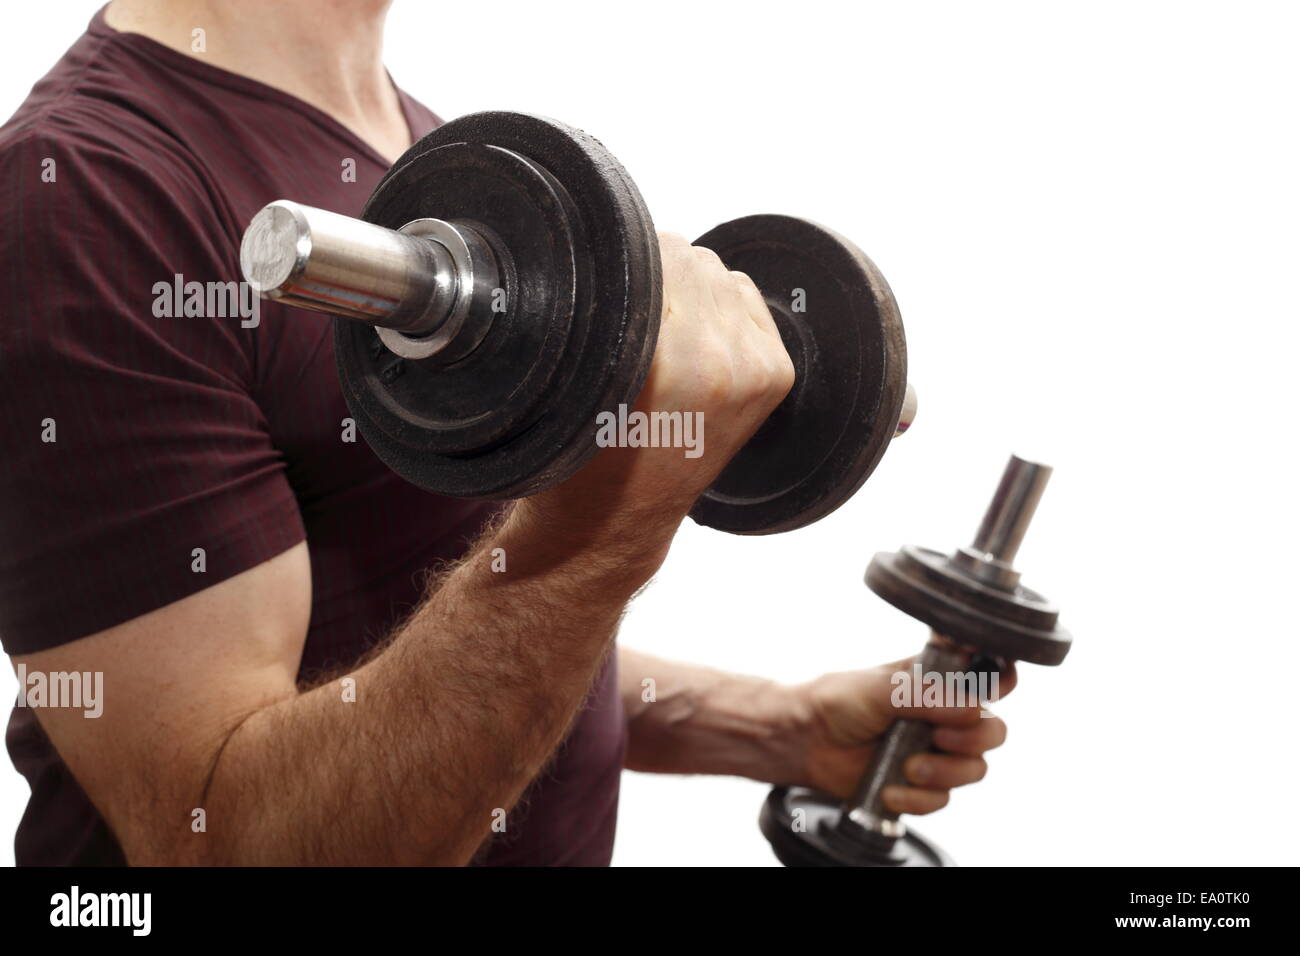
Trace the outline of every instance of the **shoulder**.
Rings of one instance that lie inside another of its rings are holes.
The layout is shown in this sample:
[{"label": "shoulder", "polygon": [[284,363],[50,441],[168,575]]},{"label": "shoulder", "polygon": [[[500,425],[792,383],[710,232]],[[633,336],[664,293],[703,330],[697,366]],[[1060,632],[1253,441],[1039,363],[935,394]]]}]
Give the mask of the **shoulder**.
[{"label": "shoulder", "polygon": [[113,107],[70,96],[0,131],[0,207],[7,211],[0,225],[0,254],[16,272],[16,285],[32,295],[31,285],[56,283],[45,295],[64,302],[80,292],[97,297],[138,286],[147,279],[169,277],[176,273],[224,274],[235,268],[236,260],[226,236],[211,225],[219,220],[220,202],[183,149],[164,140],[143,121]]},{"label": "shoulder", "polygon": [[98,191],[139,190],[169,192],[177,199],[203,200],[204,191],[196,166],[185,150],[162,130],[122,106],[83,98],[74,94],[30,113],[20,113],[0,130],[0,167],[11,190],[8,200],[22,203],[30,187],[57,185],[68,187],[39,193],[40,200],[58,202],[61,195]]},{"label": "shoulder", "polygon": [[249,372],[239,322],[185,322],[159,318],[177,311],[158,311],[165,287],[170,305],[188,283],[212,284],[237,278],[237,253],[221,230],[213,229],[217,210],[211,194],[182,155],[149,141],[131,120],[106,111],[94,112],[75,98],[68,98],[0,133],[0,255],[10,278],[0,290],[0,371],[11,374],[20,363],[49,376],[71,376],[87,382],[110,368],[163,369],[173,378],[210,374],[209,366],[240,380]]}]

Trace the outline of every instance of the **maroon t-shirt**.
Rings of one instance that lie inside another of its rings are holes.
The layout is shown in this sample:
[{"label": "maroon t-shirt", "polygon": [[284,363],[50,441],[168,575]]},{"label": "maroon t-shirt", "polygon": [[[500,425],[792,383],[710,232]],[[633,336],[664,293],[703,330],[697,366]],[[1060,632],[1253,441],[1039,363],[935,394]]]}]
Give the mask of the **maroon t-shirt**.
[{"label": "maroon t-shirt", "polygon": [[[158,283],[237,281],[242,230],[259,207],[281,197],[356,216],[388,163],[329,115],[283,92],[106,25],[101,12],[0,132],[0,638],[7,654],[23,654],[67,643],[154,610],[251,568],[307,539],[314,595],[301,676],[352,663],[395,625],[419,598],[423,570],[462,553],[494,506],[426,494],[390,473],[363,441],[343,441],[346,408],[336,376],[329,322],[318,315],[263,301],[257,327],[233,317],[167,317]],[[482,859],[494,864],[607,864],[612,846],[626,727],[611,656],[570,735],[512,817],[509,839],[497,838]],[[14,708],[7,733],[8,750],[33,792],[15,840],[19,864],[109,864],[123,862],[120,847],[27,708]],[[441,122],[428,109],[400,94],[413,138]],[[203,548],[206,571],[194,571],[196,548]]]}]

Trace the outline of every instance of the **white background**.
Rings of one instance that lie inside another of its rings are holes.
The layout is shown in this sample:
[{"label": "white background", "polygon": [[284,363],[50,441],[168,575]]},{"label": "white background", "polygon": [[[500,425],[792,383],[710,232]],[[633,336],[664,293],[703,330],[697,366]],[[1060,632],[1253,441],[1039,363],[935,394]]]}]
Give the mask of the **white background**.
[{"label": "white background", "polygon": [[[856,239],[886,274],[902,306],[921,417],[854,501],[810,530],[751,540],[685,526],[664,571],[627,618],[622,640],[655,653],[793,681],[904,656],[921,647],[925,630],[870,595],[860,578],[872,552],[912,542],[948,549],[968,540],[1009,452],[1049,462],[1058,469],[1019,560],[1028,582],[1059,602],[1077,643],[1062,668],[1021,667],[1021,688],[998,708],[1012,729],[986,780],[919,827],[965,864],[1293,863],[1297,854],[1294,588],[1297,532],[1294,396],[1298,192],[1296,12],[1284,4],[823,2],[477,3],[468,6],[399,0],[390,17],[388,63],[396,81],[445,117],[487,108],[545,112],[594,132],[631,170],[660,226],[695,236],[720,221],[751,212],[788,212],[819,220]],[[747,781],[626,776],[616,864],[770,864],[754,820],[766,788]],[[0,105],[7,116],[98,7],[95,2],[47,3],[0,36]],[[0,772],[0,861],[12,862],[11,838],[27,788],[7,764]],[[16,691],[6,669],[0,699]]]}]

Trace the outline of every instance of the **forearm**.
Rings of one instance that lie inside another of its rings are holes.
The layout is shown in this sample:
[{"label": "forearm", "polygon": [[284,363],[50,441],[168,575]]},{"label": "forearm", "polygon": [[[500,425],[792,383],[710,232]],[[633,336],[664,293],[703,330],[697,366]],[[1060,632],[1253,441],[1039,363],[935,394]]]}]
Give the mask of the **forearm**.
[{"label": "forearm", "polygon": [[[530,511],[518,509],[494,532],[485,537],[410,617],[382,652],[347,676],[355,679],[355,703],[345,702],[338,679],[250,715],[222,748],[204,798],[210,827],[200,843],[216,861],[235,863],[464,863],[491,830],[494,810],[508,810],[547,761],[573,719],[608,648],[627,601],[652,573],[654,564],[594,547],[559,546],[531,524]],[[505,549],[507,572],[492,571],[494,549]]]},{"label": "forearm", "polygon": [[702,667],[661,660],[626,648],[620,648],[620,687],[629,721],[629,741],[625,767],[644,772],[726,774],[773,782],[796,780],[802,773],[800,735],[807,722],[789,688],[762,678],[730,674]]}]

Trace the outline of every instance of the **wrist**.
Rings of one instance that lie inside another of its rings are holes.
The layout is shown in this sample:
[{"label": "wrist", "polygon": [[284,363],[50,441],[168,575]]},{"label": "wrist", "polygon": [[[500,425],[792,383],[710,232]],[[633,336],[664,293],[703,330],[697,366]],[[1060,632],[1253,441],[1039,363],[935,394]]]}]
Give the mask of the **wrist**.
[{"label": "wrist", "polygon": [[637,588],[655,574],[664,561],[684,514],[672,510],[636,505],[595,495],[582,488],[562,485],[517,502],[504,529],[508,535],[556,561],[568,561],[583,558],[615,573],[622,571],[630,578],[637,578]]},{"label": "wrist", "polygon": [[776,784],[796,783],[805,779],[810,726],[812,719],[807,697],[798,687],[758,678],[730,676],[711,691],[701,708],[709,713],[708,720],[725,734],[725,744],[718,749],[718,765],[713,771]]},{"label": "wrist", "polygon": [[768,713],[766,719],[772,733],[765,751],[767,759],[763,774],[756,778],[769,783],[781,785],[803,783],[807,778],[807,767],[814,717],[810,699],[802,685],[774,684],[768,696]]},{"label": "wrist", "polygon": [[552,496],[556,489],[516,502],[489,546],[505,551],[512,580],[529,580],[543,576],[563,580],[579,588],[628,599],[654,575],[666,557],[676,525],[647,522],[634,529],[616,516],[584,514]]}]

